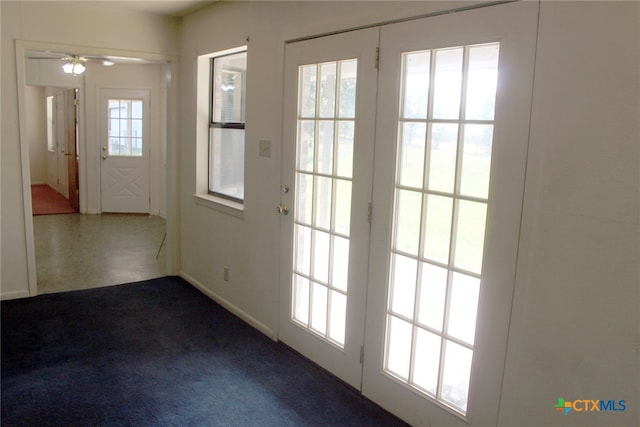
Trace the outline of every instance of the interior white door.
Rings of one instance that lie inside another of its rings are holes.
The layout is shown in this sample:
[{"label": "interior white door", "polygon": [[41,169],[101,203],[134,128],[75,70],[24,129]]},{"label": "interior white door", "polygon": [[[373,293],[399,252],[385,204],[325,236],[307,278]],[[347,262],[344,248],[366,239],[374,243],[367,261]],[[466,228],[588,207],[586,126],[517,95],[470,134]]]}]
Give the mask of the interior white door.
[{"label": "interior white door", "polygon": [[375,63],[379,29],[374,28],[287,44],[285,60],[285,115],[282,163],[281,226],[281,307],[279,325],[279,339],[358,389],[361,385],[361,350],[363,343],[369,233],[369,214],[372,174],[376,87]]},{"label": "interior white door", "polygon": [[384,26],[381,33],[372,230],[363,383],[363,394],[414,425],[496,425],[514,281],[526,161],[534,60],[537,2],[516,2]]},{"label": "interior white door", "polygon": [[150,108],[149,101],[150,95],[148,90],[103,89],[101,93],[101,192],[102,212],[135,213],[150,213]]}]

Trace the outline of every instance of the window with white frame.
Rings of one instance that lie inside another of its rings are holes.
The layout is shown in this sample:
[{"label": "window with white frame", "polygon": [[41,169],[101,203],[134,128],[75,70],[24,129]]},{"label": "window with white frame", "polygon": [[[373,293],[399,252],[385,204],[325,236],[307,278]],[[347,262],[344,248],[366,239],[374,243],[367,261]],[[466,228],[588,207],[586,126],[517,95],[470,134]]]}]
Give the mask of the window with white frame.
[{"label": "window with white frame", "polygon": [[244,159],[245,137],[246,73],[247,65],[247,50],[211,57],[211,90],[209,124],[208,163],[208,193],[242,203],[244,199]]},{"label": "window with white frame", "polygon": [[48,151],[52,152],[56,150],[55,131],[54,110],[55,112],[55,100],[54,96],[47,96],[46,101],[47,125],[47,147]]}]

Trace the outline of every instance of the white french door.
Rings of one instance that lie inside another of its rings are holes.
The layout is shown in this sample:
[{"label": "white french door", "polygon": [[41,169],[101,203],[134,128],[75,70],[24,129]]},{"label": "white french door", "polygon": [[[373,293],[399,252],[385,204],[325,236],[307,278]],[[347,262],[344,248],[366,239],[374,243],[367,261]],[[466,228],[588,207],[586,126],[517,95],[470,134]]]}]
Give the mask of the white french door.
[{"label": "white french door", "polygon": [[369,205],[371,192],[374,129],[370,126],[375,120],[376,77],[375,64],[379,29],[368,29],[290,44],[286,46],[285,90],[282,204],[278,209],[283,213],[281,249],[281,307],[279,327],[279,339],[358,389],[361,384],[361,350],[364,340],[364,325],[369,239]]},{"label": "white french door", "polygon": [[[356,108],[352,175],[344,175],[339,167],[352,159],[340,149],[340,116],[323,117],[322,109],[330,100],[341,101],[340,78],[322,70],[338,70],[355,56],[342,57],[338,52],[348,43],[336,36],[288,45],[286,58],[285,143],[283,159],[283,183],[291,190],[281,199],[290,209],[288,217],[283,215],[281,340],[312,359],[360,389],[364,395],[414,425],[495,425],[497,421],[517,253],[526,160],[538,4],[531,2],[517,2],[380,26],[341,35],[347,37],[368,33],[373,40],[359,41],[372,53],[379,46],[379,69],[358,63],[356,103],[365,102],[361,116]],[[339,226],[345,208],[350,214],[349,233]],[[348,282],[334,280],[335,270],[348,272]],[[350,199],[340,189],[344,181],[353,186]],[[371,200],[370,228],[366,210]],[[373,75],[378,85],[367,86]],[[375,103],[375,113],[364,108]],[[303,61],[290,61],[299,54]]]}]

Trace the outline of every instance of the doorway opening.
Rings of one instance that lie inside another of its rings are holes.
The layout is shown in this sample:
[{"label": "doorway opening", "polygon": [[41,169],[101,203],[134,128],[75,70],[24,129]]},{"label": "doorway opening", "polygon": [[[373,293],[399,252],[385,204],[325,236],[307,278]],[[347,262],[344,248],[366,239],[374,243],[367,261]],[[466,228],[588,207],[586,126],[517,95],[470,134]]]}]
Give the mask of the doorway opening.
[{"label": "doorway opening", "polygon": [[[21,141],[23,153],[23,173],[30,295],[112,285],[160,277],[168,273],[167,261],[173,252],[169,249],[173,237],[168,235],[166,180],[167,134],[173,130],[167,119],[171,77],[174,65],[169,58],[138,59],[134,61],[124,52],[110,53],[122,59],[114,68],[108,68],[97,61],[88,61],[85,75],[64,75],[60,65],[60,47],[24,42],[18,42],[18,54],[25,59],[18,63],[19,96],[21,100],[20,120],[24,135]],[[95,119],[98,105],[93,88],[100,87],[136,88],[140,86],[142,71],[154,77],[154,86],[150,88],[156,101],[153,120],[152,171],[147,175],[153,194],[148,210],[143,213],[102,214],[99,162],[100,148],[92,136],[101,126]],[[33,216],[33,184],[49,187],[71,206],[75,213],[43,212],[50,214]],[[128,67],[138,67],[137,81],[127,82]],[[56,121],[56,106],[60,112],[58,130],[54,125],[48,128],[47,123]],[[73,142],[55,143],[56,131],[60,140],[66,137]],[[32,137],[33,121],[41,132]],[[47,167],[47,153],[51,164]]]}]

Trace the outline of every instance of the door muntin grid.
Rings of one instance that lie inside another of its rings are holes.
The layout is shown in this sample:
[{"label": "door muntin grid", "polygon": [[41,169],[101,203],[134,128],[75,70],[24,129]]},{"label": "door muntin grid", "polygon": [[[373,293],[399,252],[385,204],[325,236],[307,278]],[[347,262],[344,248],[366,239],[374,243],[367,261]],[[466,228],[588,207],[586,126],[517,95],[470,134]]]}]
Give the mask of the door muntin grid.
[{"label": "door muntin grid", "polygon": [[337,61],[299,66],[298,72],[298,94],[294,216],[291,317],[294,323],[343,350],[345,344],[348,289],[351,206],[352,194],[357,59],[348,59]]},{"label": "door muntin grid", "polygon": [[108,147],[107,152],[110,157],[143,157],[143,100],[139,99],[114,99],[110,98],[108,101]]},{"label": "door muntin grid", "polygon": [[396,180],[394,194],[393,229],[390,258],[383,370],[395,379],[461,414],[466,415],[473,354],[476,319],[481,282],[487,211],[489,203],[489,184],[498,66],[499,42],[403,53],[402,58],[402,81],[397,133]]}]

